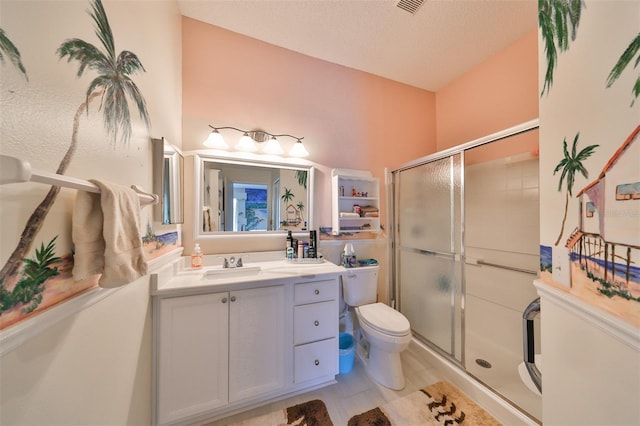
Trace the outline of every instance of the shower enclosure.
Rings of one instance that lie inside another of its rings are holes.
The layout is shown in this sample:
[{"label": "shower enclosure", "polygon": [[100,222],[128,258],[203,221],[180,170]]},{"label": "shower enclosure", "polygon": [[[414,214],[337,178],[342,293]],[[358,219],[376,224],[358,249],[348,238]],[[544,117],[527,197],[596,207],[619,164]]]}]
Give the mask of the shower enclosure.
[{"label": "shower enclosure", "polygon": [[541,396],[529,380],[523,362],[523,312],[537,296],[533,283],[539,267],[538,138],[537,119],[481,139],[414,161],[392,172],[393,204],[393,270],[394,280],[393,297],[397,307],[409,320],[415,337],[453,362],[522,411],[535,419],[541,419]]}]

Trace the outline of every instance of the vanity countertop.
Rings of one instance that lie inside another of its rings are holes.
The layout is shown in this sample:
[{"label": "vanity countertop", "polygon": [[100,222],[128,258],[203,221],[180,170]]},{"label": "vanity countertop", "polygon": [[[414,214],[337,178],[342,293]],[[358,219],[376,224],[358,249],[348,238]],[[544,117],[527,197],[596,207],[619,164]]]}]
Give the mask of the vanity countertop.
[{"label": "vanity countertop", "polygon": [[258,284],[266,286],[278,284],[286,280],[304,279],[308,281],[328,275],[338,275],[344,273],[345,269],[328,261],[324,261],[317,263],[298,263],[283,259],[275,260],[246,262],[242,267],[224,269],[219,265],[206,265],[199,269],[193,269],[181,266],[185,261],[179,261],[174,265],[169,265],[164,271],[152,275],[151,296],[174,296],[223,291],[238,290],[250,287],[254,287]]}]

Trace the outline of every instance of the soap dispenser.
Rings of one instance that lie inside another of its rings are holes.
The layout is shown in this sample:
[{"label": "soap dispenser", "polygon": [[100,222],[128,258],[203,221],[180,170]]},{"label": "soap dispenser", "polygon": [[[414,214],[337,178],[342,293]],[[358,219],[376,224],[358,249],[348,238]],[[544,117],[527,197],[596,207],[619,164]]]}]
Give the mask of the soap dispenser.
[{"label": "soap dispenser", "polygon": [[202,267],[203,265],[203,254],[199,244],[197,242],[191,255],[191,268],[198,269]]}]

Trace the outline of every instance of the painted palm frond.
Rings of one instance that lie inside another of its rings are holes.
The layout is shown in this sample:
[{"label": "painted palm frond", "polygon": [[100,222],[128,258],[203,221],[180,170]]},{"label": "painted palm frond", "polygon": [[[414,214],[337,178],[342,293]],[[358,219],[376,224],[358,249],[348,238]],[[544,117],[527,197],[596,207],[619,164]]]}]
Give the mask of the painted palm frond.
[{"label": "painted palm frond", "polygon": [[78,61],[79,65],[77,74],[80,78],[87,69],[97,72],[98,76],[90,84],[86,94],[88,108],[89,104],[88,100],[94,92],[100,92],[102,97],[100,107],[103,112],[103,119],[105,130],[111,137],[114,144],[119,140],[123,145],[127,145],[131,137],[131,117],[128,102],[130,98],[135,104],[141,118],[149,129],[150,123],[146,103],[140,91],[129,76],[145,70],[139,58],[133,53],[129,51],[123,51],[116,56],[114,39],[106,13],[100,0],[95,0],[92,4],[91,16],[94,22],[96,29],[95,33],[101,43],[101,49],[88,42],[76,38],[67,40],[61,44],[57,51],[60,59],[67,58],[67,62]]},{"label": "painted palm frond", "polygon": [[307,189],[307,175],[308,175],[307,171],[303,170],[297,170],[296,173],[296,177],[299,184],[300,185],[304,187],[304,189]]},{"label": "painted palm frond", "polygon": [[108,57],[104,55],[101,51],[92,44],[80,39],[75,38],[67,40],[61,44],[57,51],[57,53],[60,59],[67,58],[67,63],[73,60],[78,61],[79,65],[76,75],[81,78],[86,68],[94,70],[101,74],[108,74],[111,68],[110,62]]},{"label": "painted palm frond", "polygon": [[[612,69],[607,80],[607,88],[611,87],[612,85],[620,76],[635,57],[634,69],[637,68],[640,61],[640,32],[631,42]],[[632,90],[634,98],[631,103],[631,106],[633,106],[636,98],[640,95],[640,75],[639,75]]]},{"label": "painted palm frond", "polygon": [[26,69],[22,63],[21,56],[19,51],[12,41],[11,41],[2,28],[0,28],[0,62],[4,64],[5,60],[5,56],[7,56],[9,60],[25,77],[28,80]]},{"label": "painted palm frond", "polygon": [[102,4],[101,0],[95,0],[92,4],[92,12],[90,15],[96,26],[95,34],[100,40],[107,53],[107,56],[113,61],[115,61],[115,46],[113,34],[106,13]]},{"label": "painted palm frond", "polygon": [[545,78],[541,96],[548,93],[553,83],[553,77],[557,61],[558,51],[563,52],[569,48],[569,42],[575,40],[583,8],[585,7],[583,0],[538,0],[538,23],[543,40],[547,63],[547,68],[545,74]]},{"label": "painted palm frond", "polygon": [[575,181],[576,174],[580,173],[584,178],[588,178],[588,172],[583,163],[586,159],[590,157],[599,145],[591,145],[584,148],[578,152],[579,133],[577,133],[572,144],[571,152],[569,152],[566,137],[563,142],[563,157],[559,163],[555,167],[553,174],[561,172],[557,191],[561,192],[564,186],[567,191],[565,197],[565,210],[560,232],[555,244],[557,247],[562,237],[567,215],[569,198],[572,194],[572,192]]}]

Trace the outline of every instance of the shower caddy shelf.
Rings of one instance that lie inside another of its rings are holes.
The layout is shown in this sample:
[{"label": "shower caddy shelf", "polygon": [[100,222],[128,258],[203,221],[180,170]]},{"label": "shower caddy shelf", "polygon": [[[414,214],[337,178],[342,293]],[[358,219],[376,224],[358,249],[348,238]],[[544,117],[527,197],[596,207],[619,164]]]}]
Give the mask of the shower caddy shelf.
[{"label": "shower caddy shelf", "polygon": [[[29,162],[15,157],[4,155],[0,155],[0,185],[13,183],[32,182],[36,182],[50,185],[70,188],[95,193],[100,193],[100,188],[96,185],[88,181],[75,178],[59,174],[32,170],[31,166]],[[138,194],[141,204],[157,204],[159,200],[158,195],[145,192],[139,187],[131,184],[131,188]]]}]

